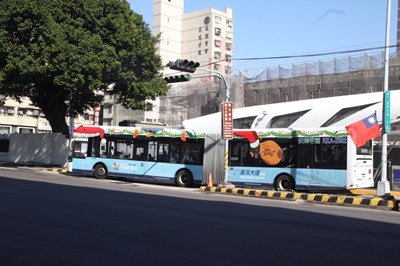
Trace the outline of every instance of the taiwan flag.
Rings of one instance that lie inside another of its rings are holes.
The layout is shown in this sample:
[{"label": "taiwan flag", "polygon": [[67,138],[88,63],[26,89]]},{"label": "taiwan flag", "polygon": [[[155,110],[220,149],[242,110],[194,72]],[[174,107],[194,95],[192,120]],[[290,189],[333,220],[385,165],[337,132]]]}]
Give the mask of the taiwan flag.
[{"label": "taiwan flag", "polygon": [[364,145],[367,141],[380,136],[381,135],[379,126],[377,120],[376,114],[374,114],[362,120],[352,124],[351,124],[345,127],[348,133],[351,137],[357,148],[358,148]]}]

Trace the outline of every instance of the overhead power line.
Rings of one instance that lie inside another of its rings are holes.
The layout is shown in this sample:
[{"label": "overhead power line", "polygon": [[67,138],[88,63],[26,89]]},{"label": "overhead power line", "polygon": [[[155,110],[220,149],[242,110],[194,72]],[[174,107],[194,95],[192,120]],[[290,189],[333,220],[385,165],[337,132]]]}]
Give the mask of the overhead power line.
[{"label": "overhead power line", "polygon": [[[263,60],[284,59],[293,58],[314,57],[329,55],[340,54],[344,54],[351,53],[368,51],[373,50],[382,49],[386,48],[386,46],[382,46],[380,47],[376,47],[359,49],[351,50],[340,51],[330,52],[318,53],[310,54],[290,55],[281,56],[263,57],[243,58],[233,58],[232,60],[238,61]],[[388,48],[393,48],[399,46],[396,44],[388,46]]]}]

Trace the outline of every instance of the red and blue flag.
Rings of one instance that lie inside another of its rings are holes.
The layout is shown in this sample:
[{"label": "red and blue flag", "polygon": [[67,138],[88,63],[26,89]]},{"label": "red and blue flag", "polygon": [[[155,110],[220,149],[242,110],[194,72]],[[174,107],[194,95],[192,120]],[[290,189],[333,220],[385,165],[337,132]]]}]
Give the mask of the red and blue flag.
[{"label": "red and blue flag", "polygon": [[375,138],[380,136],[381,134],[379,126],[377,119],[376,114],[373,114],[363,119],[362,120],[346,126],[346,129],[348,133],[351,137],[357,148],[363,146],[367,141]]}]

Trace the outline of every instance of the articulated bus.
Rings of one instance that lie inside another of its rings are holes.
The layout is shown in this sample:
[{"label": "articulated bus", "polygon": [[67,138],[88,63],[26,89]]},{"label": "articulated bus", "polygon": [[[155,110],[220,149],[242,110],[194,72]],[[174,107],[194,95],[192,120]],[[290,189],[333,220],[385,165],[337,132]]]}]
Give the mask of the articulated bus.
[{"label": "articulated bus", "polygon": [[259,187],[274,188],[278,190],[341,190],[370,187],[374,187],[373,168],[373,150],[372,141],[368,141],[364,146],[357,148],[350,137],[344,129],[323,128],[311,129],[277,129],[240,130],[234,131],[235,138],[229,142],[229,152],[228,181],[236,186],[249,187]]},{"label": "articulated bus", "polygon": [[229,140],[227,175],[227,180],[224,180],[225,160],[224,155],[225,143],[220,134],[163,128],[112,127],[108,126],[81,126],[75,129],[72,151],[71,171],[75,173],[90,174],[97,178],[120,177],[157,183],[168,183],[186,187],[203,184],[207,184],[207,176],[212,173],[214,184],[228,183],[240,187],[273,188],[279,190],[339,190],[374,187],[372,140],[358,149],[343,128],[293,129],[278,129],[234,130],[234,139]]},{"label": "articulated bus", "polygon": [[165,128],[112,127],[104,126],[80,126],[74,130],[74,139],[72,143],[72,156],[69,167],[73,173],[90,174],[97,178],[102,179],[109,177],[123,177],[131,179],[163,183],[170,183],[185,187],[202,183],[202,172],[204,144],[204,134]]}]

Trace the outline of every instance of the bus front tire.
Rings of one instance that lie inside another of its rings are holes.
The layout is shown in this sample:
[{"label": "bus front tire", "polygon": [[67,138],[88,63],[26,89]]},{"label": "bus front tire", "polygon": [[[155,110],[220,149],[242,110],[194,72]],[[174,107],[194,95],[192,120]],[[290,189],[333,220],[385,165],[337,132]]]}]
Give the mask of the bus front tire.
[{"label": "bus front tire", "polygon": [[193,183],[193,178],[190,172],[186,170],[180,170],[176,175],[175,180],[176,184],[180,187],[191,187]]},{"label": "bus front tire", "polygon": [[103,164],[99,164],[95,166],[93,175],[94,175],[95,178],[100,179],[105,179],[107,176],[107,172],[106,168]]},{"label": "bus front tire", "polygon": [[281,191],[289,191],[294,190],[295,186],[295,185],[294,181],[292,177],[288,175],[281,175],[277,177],[275,183],[275,189]]}]

